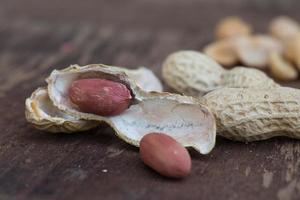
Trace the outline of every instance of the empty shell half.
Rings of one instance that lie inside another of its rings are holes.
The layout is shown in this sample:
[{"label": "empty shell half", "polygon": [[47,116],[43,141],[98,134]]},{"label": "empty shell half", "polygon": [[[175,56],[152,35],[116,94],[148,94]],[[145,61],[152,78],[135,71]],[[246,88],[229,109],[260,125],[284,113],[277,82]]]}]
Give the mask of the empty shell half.
[{"label": "empty shell half", "polygon": [[95,121],[88,121],[76,119],[76,118],[61,111],[54,106],[52,102],[49,98],[48,93],[46,88],[39,88],[32,93],[31,97],[27,98],[25,104],[25,113],[27,121],[33,124],[34,127],[41,130],[45,130],[49,132],[56,133],[60,132],[71,133],[73,132],[84,131],[95,127],[100,123]]},{"label": "empty shell half", "polygon": [[[216,130],[214,116],[207,107],[202,105],[197,99],[190,97],[167,93],[153,92],[148,92],[144,91],[137,86],[136,82],[128,77],[123,70],[117,67],[112,67],[104,65],[90,65],[82,67],[74,65],[62,70],[54,70],[47,80],[48,84],[48,90],[49,96],[56,108],[79,120],[89,120],[101,122],[105,122],[112,127],[120,138],[133,145],[138,146],[141,138],[146,134],[152,132],[161,132],[171,136],[184,146],[191,147],[203,154],[209,153],[215,145]],[[131,91],[133,99],[129,108],[120,114],[109,117],[105,117],[90,113],[81,112],[76,105],[71,102],[68,96],[68,90],[73,81],[87,78],[100,78],[122,83]]]}]

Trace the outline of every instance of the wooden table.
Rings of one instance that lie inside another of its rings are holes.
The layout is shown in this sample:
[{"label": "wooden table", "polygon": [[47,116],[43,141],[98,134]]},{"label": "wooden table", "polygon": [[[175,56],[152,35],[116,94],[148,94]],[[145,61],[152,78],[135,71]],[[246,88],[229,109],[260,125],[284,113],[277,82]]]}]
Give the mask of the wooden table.
[{"label": "wooden table", "polygon": [[[112,129],[104,125],[96,129],[79,134],[66,135],[62,134],[52,135],[32,128],[26,121],[24,115],[24,102],[34,89],[45,84],[44,80],[53,69],[60,69],[72,64],[104,63],[129,67],[148,66],[160,77],[160,65],[167,55],[180,49],[190,49],[199,50],[214,38],[212,34],[215,23],[222,17],[229,15],[240,15],[254,25],[256,31],[266,31],[268,23],[272,17],[286,13],[300,21],[299,7],[300,2],[296,0],[239,0],[212,0],[208,1],[184,0],[134,0],[128,1],[116,0],[112,1],[106,0],[54,0],[50,1],[30,0],[23,1],[11,0],[0,0],[0,129],[0,200],[23,199],[33,200],[40,199],[90,199],[245,199],[274,199],[285,200],[300,199],[300,141],[284,138],[278,138],[246,144],[218,138],[215,149],[209,154],[205,156],[192,152],[193,166],[191,175],[183,180],[171,180],[158,175],[148,168],[140,161],[137,148],[133,147],[118,139],[113,133]],[[300,82],[285,83],[285,85],[300,87]]]}]

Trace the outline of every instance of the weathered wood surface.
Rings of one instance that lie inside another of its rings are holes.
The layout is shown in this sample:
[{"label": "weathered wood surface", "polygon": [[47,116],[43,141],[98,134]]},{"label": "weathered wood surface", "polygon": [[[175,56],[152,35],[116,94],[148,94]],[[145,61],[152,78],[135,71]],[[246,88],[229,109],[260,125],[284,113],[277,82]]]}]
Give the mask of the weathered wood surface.
[{"label": "weathered wood surface", "polygon": [[[223,1],[219,0],[205,1],[188,0],[184,1],[134,0],[126,2],[119,0],[115,1],[93,0],[83,1],[57,0],[48,2],[35,0],[22,1],[12,0],[8,1],[0,0],[0,129],[0,199],[145,199],[296,199],[300,199],[300,142],[292,139],[280,138],[246,144],[218,138],[216,148],[208,156],[201,156],[192,151],[193,169],[190,177],[183,180],[172,180],[161,177],[143,165],[138,157],[138,149],[118,140],[110,128],[103,126],[85,133],[70,135],[52,135],[36,130],[26,123],[24,116],[24,100],[36,87],[45,85],[44,79],[54,68],[62,68],[72,64],[102,63],[125,66],[131,68],[142,65],[150,67],[160,77],[160,64],[168,54],[180,49],[200,49],[213,38],[212,31],[215,23],[220,17],[232,14],[240,14],[255,25],[256,30],[266,30],[266,25],[271,18],[279,14],[286,13],[300,20],[298,9],[300,5],[296,0],[259,1],[241,0]],[[284,84],[300,88],[300,81]]]}]

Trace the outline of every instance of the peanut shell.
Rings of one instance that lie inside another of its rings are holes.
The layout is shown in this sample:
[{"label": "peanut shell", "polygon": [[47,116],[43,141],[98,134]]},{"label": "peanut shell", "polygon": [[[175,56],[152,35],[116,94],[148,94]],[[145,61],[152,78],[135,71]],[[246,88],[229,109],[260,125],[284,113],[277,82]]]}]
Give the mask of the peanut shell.
[{"label": "peanut shell", "polygon": [[[138,87],[135,81],[130,78],[120,68],[97,64],[80,67],[76,64],[62,70],[54,70],[47,80],[48,84],[47,92],[54,107],[60,111],[77,120],[95,121],[99,123],[105,122],[114,129],[117,136],[132,145],[138,146],[142,137],[148,133],[153,132],[163,132],[171,136],[183,145],[191,147],[203,154],[209,153],[214,148],[216,130],[214,117],[208,108],[202,104],[197,98],[190,97],[167,93],[155,92],[147,92]],[[78,110],[78,107],[71,102],[67,94],[71,84],[74,81],[88,78],[99,78],[113,81],[124,84],[130,90],[133,100],[130,107],[118,115],[107,117],[90,113],[86,113]],[[29,122],[34,123],[33,121],[28,120]]]},{"label": "peanut shell", "polygon": [[204,96],[204,99],[216,118],[218,134],[229,139],[240,141],[250,141],[263,140],[277,136],[283,136],[300,139],[300,90],[286,87],[276,87],[278,88],[264,89],[256,89],[248,88],[244,89],[240,88],[226,88],[215,90]]},{"label": "peanut shell", "polygon": [[35,128],[53,133],[70,133],[88,130],[96,127],[99,123],[95,121],[89,121],[76,119],[76,118],[61,111],[55,107],[49,98],[47,88],[39,88],[32,93],[31,97],[27,98],[25,104],[25,114],[27,121],[31,123]]},{"label": "peanut shell", "polygon": [[229,87],[238,88],[246,88],[250,87],[263,88],[267,88],[278,87],[279,85],[275,83],[272,79],[266,76],[265,73],[255,69],[250,69],[243,67],[239,67],[228,70],[224,69],[206,55],[193,51],[180,51],[170,55],[163,64],[162,69],[163,73],[163,77],[167,84],[174,89],[179,92],[187,95],[199,97],[209,92],[219,88]]}]

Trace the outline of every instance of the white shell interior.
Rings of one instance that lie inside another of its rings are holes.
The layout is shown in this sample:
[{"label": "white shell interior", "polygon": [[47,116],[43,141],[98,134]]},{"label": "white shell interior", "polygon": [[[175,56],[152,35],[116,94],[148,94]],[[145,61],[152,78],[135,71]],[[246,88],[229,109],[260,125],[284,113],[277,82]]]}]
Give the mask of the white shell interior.
[{"label": "white shell interior", "polygon": [[141,67],[135,70],[126,70],[125,72],[131,79],[135,80],[136,84],[142,89],[145,91],[156,91],[160,92],[163,91],[163,87],[160,81],[155,75],[152,71],[144,67]]},{"label": "white shell interior", "polygon": [[61,111],[53,105],[52,101],[49,98],[48,93],[46,89],[39,89],[35,92],[34,99],[31,100],[34,101],[35,106],[34,110],[35,114],[39,116],[41,118],[47,119],[48,118],[61,118],[65,120],[74,120],[75,118]]},{"label": "white shell interior", "polygon": [[33,93],[30,97],[26,99],[26,105],[25,114],[27,121],[33,124],[37,129],[44,130],[48,132],[57,133],[63,133],[61,132],[69,133],[87,130],[95,127],[99,124],[95,121],[89,121],[81,120],[60,110],[56,107],[53,104],[49,97],[48,92],[46,88],[39,88],[33,92]]},{"label": "white shell interior", "polygon": [[174,100],[162,99],[149,99],[132,106],[120,115],[110,118],[116,130],[120,132],[130,140],[137,142],[145,135],[152,132],[164,133],[169,135],[185,146],[190,146],[202,153],[205,154],[210,152],[214,146],[215,142],[214,125],[214,120],[212,116],[205,108],[201,108],[191,104],[180,103]]}]

